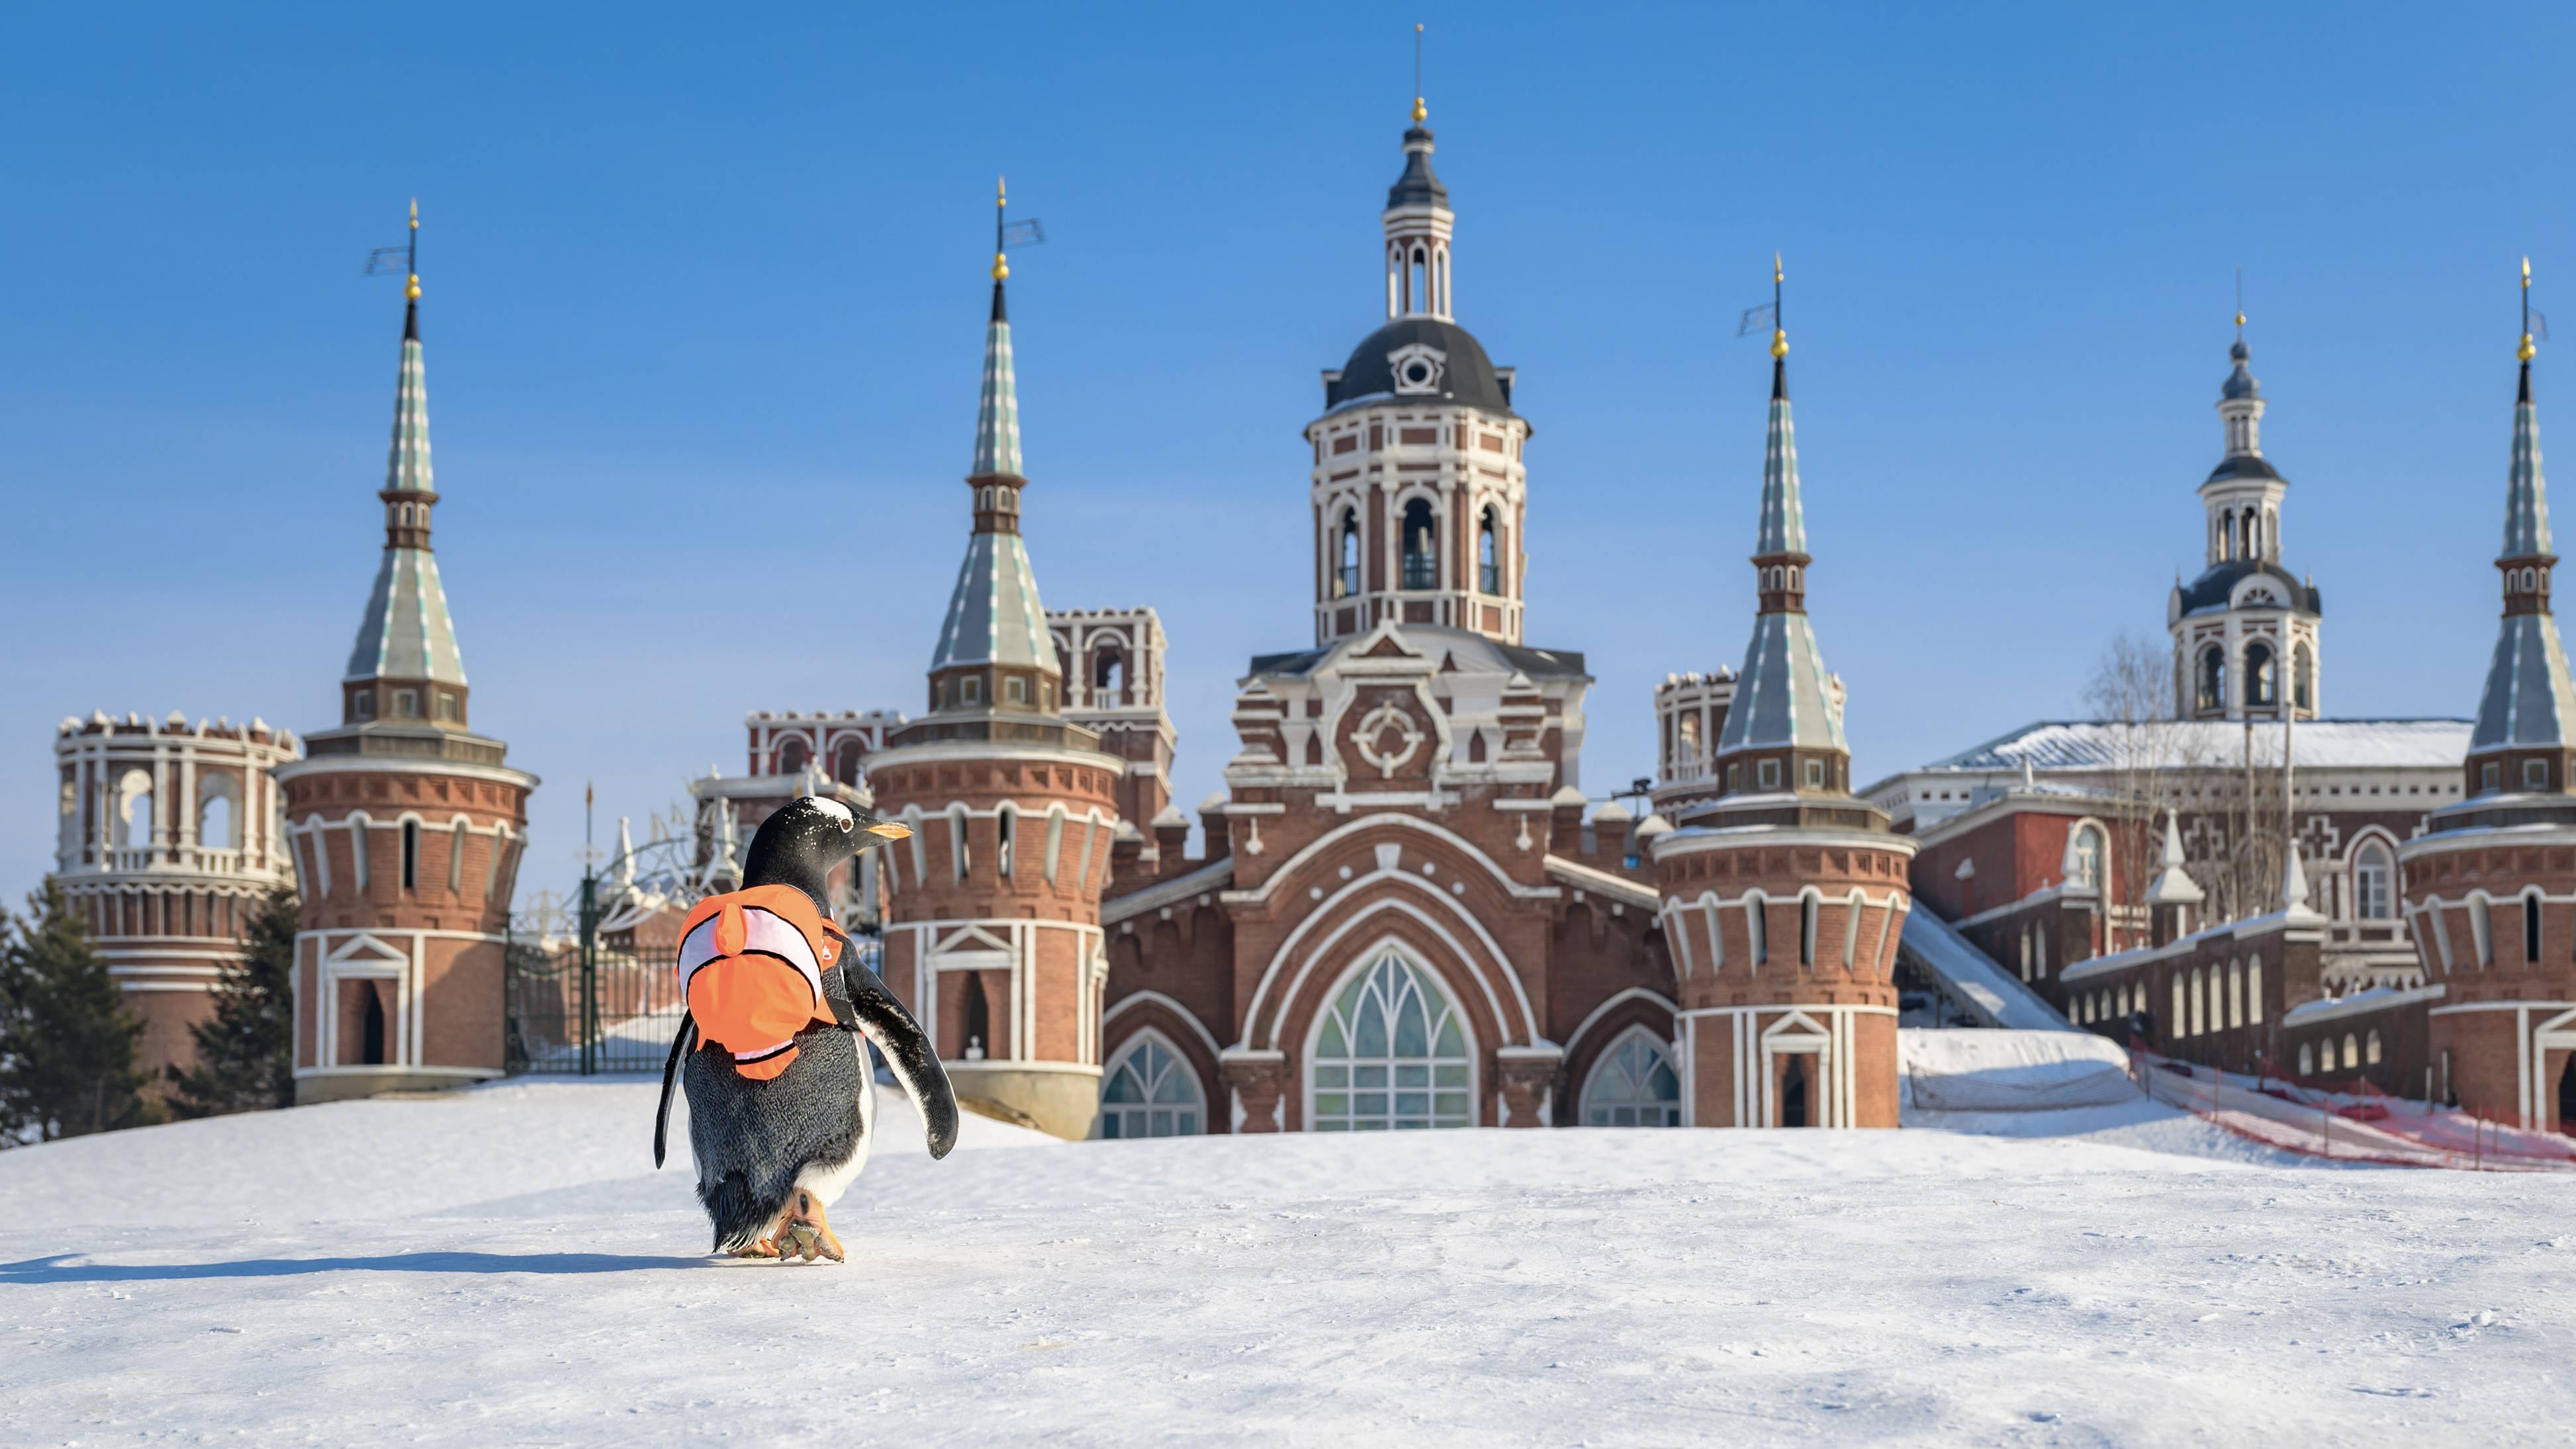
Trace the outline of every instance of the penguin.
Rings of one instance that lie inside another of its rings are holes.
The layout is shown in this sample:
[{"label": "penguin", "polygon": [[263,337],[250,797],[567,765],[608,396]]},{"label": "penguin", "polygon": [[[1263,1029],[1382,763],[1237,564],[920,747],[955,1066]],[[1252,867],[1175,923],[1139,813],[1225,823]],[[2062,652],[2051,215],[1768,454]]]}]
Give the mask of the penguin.
[{"label": "penguin", "polygon": [[655,1166],[662,1164],[674,1075],[687,1093],[698,1196],[713,1226],[713,1251],[741,1257],[845,1260],[844,1247],[828,1225],[826,1210],[862,1171],[875,1125],[874,1080],[860,1036],[877,1046],[925,1126],[931,1157],[944,1159],[957,1140],[959,1111],[953,1089],[920,1025],[832,921],[825,880],[834,866],[910,830],[826,798],[807,795],[771,815],[756,831],[745,859],[741,889],[701,901],[683,924],[678,965],[687,1011],[666,1067],[655,1135]]}]

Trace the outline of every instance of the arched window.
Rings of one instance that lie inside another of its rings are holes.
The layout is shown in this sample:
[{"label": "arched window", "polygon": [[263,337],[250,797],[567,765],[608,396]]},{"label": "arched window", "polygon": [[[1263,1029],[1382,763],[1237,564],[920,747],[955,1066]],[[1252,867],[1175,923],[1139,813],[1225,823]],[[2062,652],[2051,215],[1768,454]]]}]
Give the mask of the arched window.
[{"label": "arched window", "polygon": [[1007,877],[1014,875],[1015,833],[1018,811],[1014,805],[1006,802],[996,810],[997,850],[997,870],[1000,875]]},{"label": "arched window", "polygon": [[2223,709],[2226,701],[2226,668],[2223,650],[2215,643],[2202,650],[2199,660],[2197,694],[2198,707],[2204,709]]},{"label": "arched window", "polygon": [[1437,553],[1437,531],[1432,506],[1428,500],[1417,498],[1406,504],[1402,517],[1402,587],[1409,590],[1427,590],[1439,587],[1439,573]]},{"label": "arched window", "polygon": [[1092,683],[1093,689],[1092,705],[1096,708],[1120,708],[1124,702],[1124,657],[1117,649],[1109,648],[1100,651],[1094,658]]},{"label": "arched window", "polygon": [[1801,899],[1799,958],[1801,966],[1812,967],[1815,963],[1820,907],[1819,897],[1810,892]]},{"label": "arched window", "polygon": [[196,837],[199,848],[211,850],[235,849],[239,845],[235,834],[234,809],[228,777],[214,776],[201,785]]},{"label": "arched window", "polygon": [[1354,597],[1360,592],[1360,570],[1361,550],[1359,521],[1355,510],[1345,509],[1339,528],[1338,546],[1338,566],[1334,584],[1336,598]]},{"label": "arched window", "polygon": [[2026,982],[2033,979],[2032,927],[2026,922],[2019,932],[2020,976]]},{"label": "arched window", "polygon": [[2342,1055],[2342,1064],[2344,1071],[2356,1070],[2362,1064],[2357,1036],[2348,1032],[2343,1040]]},{"label": "arched window", "polygon": [[2274,653],[2269,645],[2257,642],[2248,646],[2245,653],[2246,701],[2249,706],[2269,706],[2277,703],[2277,673]]},{"label": "arched window", "polygon": [[2366,1054],[2365,1060],[2368,1065],[2377,1065],[2381,1063],[2383,1053],[2381,1036],[2377,1028],[2368,1030],[2365,1045]]},{"label": "arched window", "polygon": [[1051,808],[1048,814],[1042,867],[1045,878],[1051,885],[1057,877],[1062,838],[1067,816],[1062,806],[1058,805]]},{"label": "arched window", "polygon": [[966,879],[971,867],[971,851],[968,839],[968,812],[962,804],[950,807],[948,815],[952,860],[953,879],[962,881]]},{"label": "arched window", "polygon": [[1766,909],[1767,903],[1764,897],[1757,893],[1748,898],[1745,904],[1746,917],[1753,964],[1757,967],[1768,964]]},{"label": "arched window", "polygon": [[420,840],[419,822],[406,820],[401,827],[400,887],[405,891],[415,890],[417,886]]},{"label": "arched window", "polygon": [[1431,307],[1427,275],[1427,254],[1417,245],[1410,253],[1408,275],[1408,311],[1430,311]]},{"label": "arched window", "polygon": [[1199,1134],[1204,1120],[1203,1099],[1193,1071],[1158,1035],[1148,1032],[1135,1039],[1121,1053],[1102,1080],[1100,1134],[1103,1139],[1129,1139]]},{"label": "arched window", "polygon": [[2248,1021],[2260,1025],[2264,1019],[2263,1008],[2262,967],[2259,955],[2249,958],[2247,977]]},{"label": "arched window", "polygon": [[136,767],[120,777],[116,796],[119,825],[119,845],[131,849],[149,849],[153,843],[155,804],[152,774]]},{"label": "arched window", "polygon": [[2105,848],[2105,835],[2098,827],[2088,824],[2078,829],[2074,844],[2075,884],[2088,889],[2099,889],[2102,883],[2102,873]]},{"label": "arched window", "polygon": [[2366,921],[2391,919],[2391,885],[2393,873],[2389,854],[2384,847],[2374,842],[2364,845],[2356,855],[2353,869],[2355,914]]},{"label": "arched window", "polygon": [[2315,697],[2313,652],[2305,642],[2293,646],[2293,707],[2300,710],[2313,710]]},{"label": "arched window", "polygon": [[2541,944],[2542,902],[2539,893],[2528,892],[2522,897],[2523,959],[2528,964],[2537,965],[2542,961]]},{"label": "arched window", "polygon": [[2196,966],[2190,973],[2188,1005],[2189,1015],[2188,1036],[2203,1035],[2207,1028],[2206,1001],[2206,983],[2202,970]]},{"label": "arched window", "polygon": [[451,894],[461,894],[463,879],[463,867],[469,831],[468,823],[461,819],[455,822],[451,831],[448,889]]},{"label": "arched window", "polygon": [[2244,1026],[2244,975],[2241,962],[2231,961],[2227,969],[2227,1024],[2230,1028]]},{"label": "arched window", "polygon": [[780,745],[776,753],[776,773],[782,775],[793,775],[802,771],[810,757],[810,751],[805,741],[798,737],[790,737]]},{"label": "arched window", "polygon": [[1392,949],[1352,974],[1319,1016],[1311,1061],[1310,1129],[1321,1131],[1461,1127],[1473,1125],[1472,1053],[1463,1022],[1434,977]]},{"label": "arched window", "polygon": [[2472,895],[2467,901],[2477,964],[2482,967],[2492,965],[2494,960],[2490,908],[2484,895]]},{"label": "arched window", "polygon": [[1503,592],[1499,556],[1499,520],[1497,508],[1490,504],[1483,510],[1480,521],[1478,545],[1480,591],[1489,595],[1499,595]]},{"label": "arched window", "polygon": [[1696,710],[1683,712],[1677,719],[1678,748],[1676,764],[1685,767],[1695,764],[1699,759],[1701,742],[1700,717]]},{"label": "arched window", "polygon": [[860,785],[865,750],[858,740],[845,740],[836,747],[833,775],[838,782],[853,787]]},{"label": "arched window", "polygon": [[1662,1042],[1644,1027],[1632,1028],[1595,1067],[1582,1095],[1582,1122],[1592,1127],[1677,1127],[1681,1125],[1679,1080]]},{"label": "arched window", "polygon": [[2302,1077],[2309,1077],[2315,1075],[2315,1070],[2311,1046],[2304,1043],[2298,1048],[2298,1074]]}]

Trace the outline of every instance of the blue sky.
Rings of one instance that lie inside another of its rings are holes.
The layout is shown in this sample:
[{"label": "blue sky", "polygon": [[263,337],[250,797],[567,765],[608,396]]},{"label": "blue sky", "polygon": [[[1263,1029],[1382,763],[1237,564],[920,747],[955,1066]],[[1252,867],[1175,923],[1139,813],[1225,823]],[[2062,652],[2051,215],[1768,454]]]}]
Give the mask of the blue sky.
[{"label": "blue sky", "polygon": [[[2196,485],[2217,458],[2232,268],[2243,266],[2269,453],[2290,478],[2286,551],[2324,590],[2323,702],[2336,715],[2466,714],[2492,637],[2519,256],[2532,255],[2542,307],[2576,279],[2563,96],[2571,11],[2405,7],[1017,7],[764,10],[336,6],[303,10],[9,8],[0,40],[0,502],[9,525],[0,791],[23,824],[0,833],[0,891],[30,887],[50,861],[52,724],[95,707],[324,726],[377,555],[400,283],[358,274],[419,195],[440,550],[481,727],[540,775],[530,889],[576,875],[583,781],[597,781],[603,825],[668,804],[711,762],[737,773],[750,708],[912,710],[962,543],[994,173],[1051,239],[1016,259],[1013,292],[1033,561],[1051,607],[1154,605],[1166,622],[1184,804],[1220,783],[1232,684],[1248,655],[1308,643],[1304,445],[1318,382],[1377,321],[1376,212],[1399,165],[1414,19],[1430,25],[1425,87],[1457,216],[1458,315],[1518,377],[1530,446],[1530,642],[1586,651],[1596,678],[1584,780],[1596,794],[1649,769],[1653,682],[1742,655],[1768,359],[1733,327],[1786,253],[1815,618],[1864,781],[2077,706],[2093,658],[2122,630],[2162,637],[2165,590],[2200,561]],[[2546,349],[2538,382],[2545,430],[2561,396]]]}]

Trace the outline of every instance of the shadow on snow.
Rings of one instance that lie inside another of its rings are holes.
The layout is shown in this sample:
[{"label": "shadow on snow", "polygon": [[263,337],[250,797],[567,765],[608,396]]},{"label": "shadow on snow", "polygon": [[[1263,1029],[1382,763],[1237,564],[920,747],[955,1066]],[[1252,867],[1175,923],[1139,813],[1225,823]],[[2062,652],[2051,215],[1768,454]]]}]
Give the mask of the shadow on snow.
[{"label": "shadow on snow", "polygon": [[58,1254],[0,1265],[0,1284],[86,1283],[275,1277],[351,1271],[361,1272],[579,1275],[706,1266],[702,1259],[585,1253],[506,1254],[465,1251],[430,1251],[363,1257],[273,1258],[221,1262],[144,1265],[70,1262],[80,1254]]}]

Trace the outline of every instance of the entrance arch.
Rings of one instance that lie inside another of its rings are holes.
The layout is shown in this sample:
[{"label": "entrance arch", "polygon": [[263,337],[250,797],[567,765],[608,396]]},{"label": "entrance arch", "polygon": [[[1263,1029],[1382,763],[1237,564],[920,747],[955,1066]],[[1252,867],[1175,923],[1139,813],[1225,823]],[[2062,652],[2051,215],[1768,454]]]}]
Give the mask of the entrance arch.
[{"label": "entrance arch", "polygon": [[1779,1125],[1784,1128],[1801,1128],[1811,1125],[1809,1106],[1811,1086],[1805,1062],[1810,1053],[1792,1053],[1787,1055],[1782,1074],[1782,1089]]},{"label": "entrance arch", "polygon": [[1409,1130],[1474,1126],[1474,1044],[1471,1027],[1433,973],[1390,944],[1372,953],[1338,985],[1316,1017],[1307,1051],[1306,1125],[1316,1131]]},{"label": "entrance arch", "polygon": [[1101,1079],[1100,1134],[1105,1140],[1199,1134],[1203,1129],[1204,1107],[1194,1072],[1179,1051],[1158,1032],[1148,1029],[1134,1036]]}]

